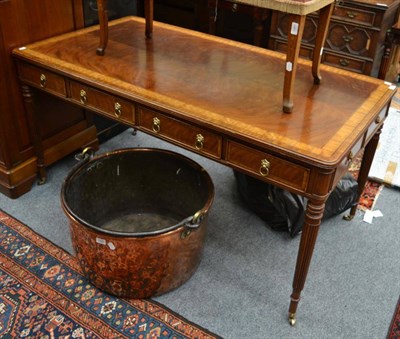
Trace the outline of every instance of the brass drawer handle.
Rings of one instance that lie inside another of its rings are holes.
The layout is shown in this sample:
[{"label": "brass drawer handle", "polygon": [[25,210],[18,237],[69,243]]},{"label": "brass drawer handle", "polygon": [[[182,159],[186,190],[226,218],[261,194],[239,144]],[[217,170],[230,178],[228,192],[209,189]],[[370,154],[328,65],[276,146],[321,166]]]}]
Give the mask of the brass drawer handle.
[{"label": "brass drawer handle", "polygon": [[349,18],[354,19],[357,15],[357,13],[351,11],[347,11],[347,13],[346,13]]},{"label": "brass drawer handle", "polygon": [[205,140],[203,135],[201,134],[197,134],[196,137],[195,143],[195,147],[197,150],[201,150],[203,148],[204,144],[204,140]]},{"label": "brass drawer handle", "polygon": [[381,116],[379,116],[375,119],[375,123],[378,124],[382,122],[383,120]]},{"label": "brass drawer handle", "polygon": [[235,2],[233,5],[232,3],[232,12],[237,12],[238,8],[238,6]]},{"label": "brass drawer handle", "polygon": [[153,120],[152,130],[157,133],[160,131],[161,127],[161,121],[158,119],[160,118],[154,117]]},{"label": "brass drawer handle", "polygon": [[339,62],[341,66],[348,66],[350,62],[348,61],[350,60],[344,59],[340,59]]},{"label": "brass drawer handle", "polygon": [[343,35],[343,37],[342,37],[345,42],[348,43],[354,40],[354,38],[350,35]]},{"label": "brass drawer handle", "polygon": [[86,91],[82,89],[80,92],[80,101],[82,104],[86,104],[87,102],[87,95]]},{"label": "brass drawer handle", "polygon": [[268,176],[269,173],[270,163],[267,159],[262,159],[261,161],[261,165],[259,171],[259,173],[263,176]]},{"label": "brass drawer handle", "polygon": [[40,76],[40,85],[43,89],[44,88],[47,86],[47,80],[46,75],[42,73]]},{"label": "brass drawer handle", "polygon": [[114,113],[117,118],[119,118],[122,114],[122,107],[120,103],[116,102],[114,105]]}]

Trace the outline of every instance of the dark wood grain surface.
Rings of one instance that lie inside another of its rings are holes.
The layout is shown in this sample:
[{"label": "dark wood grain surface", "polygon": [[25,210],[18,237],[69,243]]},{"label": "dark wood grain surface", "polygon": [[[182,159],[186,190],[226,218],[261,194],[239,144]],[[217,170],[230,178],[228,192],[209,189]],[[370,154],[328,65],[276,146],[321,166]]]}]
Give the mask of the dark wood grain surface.
[{"label": "dark wood grain surface", "polygon": [[[233,135],[239,134],[250,141],[263,144],[315,160],[330,163],[338,162],[343,149],[347,149],[394,93],[383,81],[323,66],[322,71],[323,81],[322,85],[313,85],[309,70],[310,63],[300,60],[294,95],[296,106],[293,114],[282,114],[281,109],[284,63],[284,56],[278,53],[162,24],[155,25],[153,40],[146,40],[143,35],[144,23],[142,19],[132,17],[110,22],[110,33],[109,48],[104,56],[95,56],[99,31],[94,28],[31,45],[26,49],[15,53],[21,57],[27,56],[43,66],[50,63],[63,72],[67,72],[80,81],[89,83],[98,82],[98,86],[117,92],[130,99],[163,106],[179,115],[184,115],[224,130]],[[376,103],[375,96],[380,96],[381,100]]]}]

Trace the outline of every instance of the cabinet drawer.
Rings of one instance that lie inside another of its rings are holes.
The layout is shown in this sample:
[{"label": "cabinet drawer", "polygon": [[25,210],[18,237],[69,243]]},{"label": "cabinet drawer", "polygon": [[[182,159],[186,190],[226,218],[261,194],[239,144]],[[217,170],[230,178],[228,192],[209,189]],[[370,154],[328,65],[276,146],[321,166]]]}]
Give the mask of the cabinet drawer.
[{"label": "cabinet drawer", "polygon": [[325,64],[337,67],[348,70],[354,72],[360,73],[367,74],[369,73],[372,66],[372,62],[363,59],[353,58],[345,55],[335,54],[325,51],[324,52],[322,58],[322,62]]},{"label": "cabinet drawer", "polygon": [[153,134],[165,139],[171,140],[196,152],[202,153],[214,158],[221,159],[222,137],[199,127],[188,124],[165,115],[142,107],[139,107],[139,126]]},{"label": "cabinet drawer", "polygon": [[379,32],[374,29],[369,29],[342,23],[335,23],[331,22],[329,30],[329,33],[327,37],[325,46],[332,50],[356,56],[373,58],[375,54],[376,42],[379,36]]},{"label": "cabinet drawer", "polygon": [[261,178],[269,179],[267,181],[283,184],[288,187],[301,191],[306,191],[308,183],[310,170],[309,169],[264,152],[259,151],[230,140],[228,140],[227,145],[226,159],[229,163],[241,168],[249,171],[257,175]]},{"label": "cabinet drawer", "polygon": [[72,101],[79,103],[92,110],[103,114],[115,120],[131,124],[135,124],[135,105],[127,100],[101,92],[88,86],[75,82],[71,82],[70,85]]},{"label": "cabinet drawer", "polygon": [[360,24],[373,27],[375,25],[375,21],[376,13],[372,11],[364,10],[356,8],[346,6],[336,5],[334,8],[332,15],[332,19],[335,19],[340,21],[344,21],[356,24]]},{"label": "cabinet drawer", "polygon": [[59,96],[66,97],[66,87],[64,78],[61,76],[43,69],[23,63],[18,63],[18,69],[19,75],[21,80],[35,87],[39,87],[51,93]]}]

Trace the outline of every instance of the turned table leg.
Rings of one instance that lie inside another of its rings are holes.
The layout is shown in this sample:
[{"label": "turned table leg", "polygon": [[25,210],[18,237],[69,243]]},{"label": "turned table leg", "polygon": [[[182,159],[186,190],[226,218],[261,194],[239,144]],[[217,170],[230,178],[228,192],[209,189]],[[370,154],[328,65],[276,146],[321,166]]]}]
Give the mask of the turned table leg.
[{"label": "turned table leg", "polygon": [[25,110],[27,114],[28,120],[28,124],[34,148],[35,154],[37,158],[38,180],[38,184],[40,185],[45,183],[47,178],[44,157],[44,151],[42,143],[42,138],[40,124],[38,120],[37,114],[35,110],[35,106],[33,98],[33,92],[31,88],[26,85],[22,85],[22,93],[24,104]]},{"label": "turned table leg", "polygon": [[326,38],[328,31],[330,20],[334,6],[335,4],[331,3],[320,10],[318,27],[316,35],[315,46],[313,53],[312,66],[312,74],[314,78],[314,83],[319,84],[321,80],[320,70],[320,66],[323,48]]},{"label": "turned table leg", "polygon": [[288,31],[288,43],[286,60],[285,67],[285,71],[283,93],[283,111],[286,113],[291,113],[293,109],[293,101],[292,97],[294,82],[296,74],[297,64],[300,50],[301,42],[302,37],[304,29],[306,17],[305,15],[295,15],[290,15]]},{"label": "turned table leg", "polygon": [[289,322],[293,327],[296,322],[296,312],[302,289],[303,290],[313,252],[325,206],[325,200],[309,200],[307,206],[304,223],[301,236],[293,283],[293,291],[291,295],[291,300],[289,310]]}]

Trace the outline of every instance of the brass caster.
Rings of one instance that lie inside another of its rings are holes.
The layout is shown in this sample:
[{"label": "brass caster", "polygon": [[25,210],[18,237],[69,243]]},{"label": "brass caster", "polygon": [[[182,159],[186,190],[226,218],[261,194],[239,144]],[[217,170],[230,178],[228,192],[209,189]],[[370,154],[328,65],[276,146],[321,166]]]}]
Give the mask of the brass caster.
[{"label": "brass caster", "polygon": [[288,317],[289,323],[291,326],[295,326],[296,322],[296,314],[294,313],[289,313],[289,319]]},{"label": "brass caster", "polygon": [[349,221],[353,220],[354,216],[355,215],[346,214],[348,215],[344,215],[343,218],[344,220]]}]

